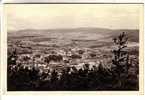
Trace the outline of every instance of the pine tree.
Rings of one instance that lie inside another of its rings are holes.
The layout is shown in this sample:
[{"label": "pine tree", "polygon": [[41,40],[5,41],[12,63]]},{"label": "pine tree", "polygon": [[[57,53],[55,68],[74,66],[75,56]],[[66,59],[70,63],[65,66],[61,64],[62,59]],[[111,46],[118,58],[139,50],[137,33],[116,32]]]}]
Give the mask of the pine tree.
[{"label": "pine tree", "polygon": [[128,38],[124,32],[123,33],[119,35],[119,36],[113,39],[114,43],[115,43],[115,47],[116,47],[113,51],[113,55],[114,57],[112,61],[113,66],[112,69],[113,72],[116,78],[117,82],[117,87],[119,88],[123,87],[124,82],[123,84],[123,82],[126,76],[124,75],[127,75],[128,69],[128,64],[129,56],[128,52],[126,48],[127,48],[127,42]]}]

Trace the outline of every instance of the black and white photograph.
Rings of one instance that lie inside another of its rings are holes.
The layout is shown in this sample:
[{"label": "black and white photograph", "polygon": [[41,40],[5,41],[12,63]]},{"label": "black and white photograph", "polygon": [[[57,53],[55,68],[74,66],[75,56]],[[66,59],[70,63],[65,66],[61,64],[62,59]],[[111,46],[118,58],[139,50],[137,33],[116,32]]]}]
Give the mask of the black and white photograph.
[{"label": "black and white photograph", "polygon": [[140,31],[141,21],[143,10],[143,4],[7,4],[3,7],[5,8],[5,13],[7,36],[7,91],[139,91],[140,87],[139,81],[140,79],[139,73],[141,68],[139,59],[140,51],[139,47],[140,39]]}]

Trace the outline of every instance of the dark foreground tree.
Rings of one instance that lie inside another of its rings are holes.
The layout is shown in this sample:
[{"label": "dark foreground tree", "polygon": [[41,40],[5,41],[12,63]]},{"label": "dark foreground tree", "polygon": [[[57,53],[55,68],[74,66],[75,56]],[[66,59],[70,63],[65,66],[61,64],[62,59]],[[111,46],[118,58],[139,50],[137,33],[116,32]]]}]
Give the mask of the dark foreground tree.
[{"label": "dark foreground tree", "polygon": [[[114,57],[112,61],[112,69],[113,75],[115,79],[116,83],[115,81],[115,85],[114,88],[119,89],[120,91],[120,89],[124,90],[125,89],[129,89],[129,87],[127,87],[128,83],[127,83],[129,79],[128,80],[129,75],[129,71],[128,73],[130,66],[131,68],[131,64],[129,62],[129,53],[127,48],[127,44],[128,38],[127,36],[124,32],[117,37],[113,39],[115,44],[115,47],[113,51],[113,57]],[[132,88],[136,88],[137,83],[135,83],[136,85]]]}]

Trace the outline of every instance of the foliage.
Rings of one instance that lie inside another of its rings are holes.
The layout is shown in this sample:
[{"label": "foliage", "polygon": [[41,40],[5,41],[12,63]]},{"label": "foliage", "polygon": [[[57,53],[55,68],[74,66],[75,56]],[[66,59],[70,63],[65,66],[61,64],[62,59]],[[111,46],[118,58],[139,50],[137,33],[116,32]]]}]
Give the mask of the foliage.
[{"label": "foliage", "polygon": [[[91,65],[87,64],[87,63],[82,66],[82,68],[78,69],[75,67],[65,66],[63,67],[67,69],[63,69],[61,73],[56,70],[48,70],[47,72],[43,72],[39,69],[33,66],[26,67],[21,64],[16,64],[17,54],[15,50],[12,54],[8,54],[8,67],[7,69],[8,73],[7,75],[8,91],[52,91],[56,90],[61,91],[83,91],[110,90],[138,90],[138,63],[133,64],[129,62],[129,55],[127,49],[124,48],[127,48],[126,42],[127,44],[127,38],[125,34],[124,33],[122,34],[116,38],[114,38],[115,47],[117,47],[117,48],[113,50],[113,54],[114,58],[112,60],[112,64],[111,69],[105,67],[102,62],[97,66],[94,65],[90,70],[89,66]],[[48,58],[46,58],[46,62],[49,62],[50,58],[53,59],[57,58],[53,56],[52,56]],[[135,73],[132,72],[131,68],[136,68]]]}]

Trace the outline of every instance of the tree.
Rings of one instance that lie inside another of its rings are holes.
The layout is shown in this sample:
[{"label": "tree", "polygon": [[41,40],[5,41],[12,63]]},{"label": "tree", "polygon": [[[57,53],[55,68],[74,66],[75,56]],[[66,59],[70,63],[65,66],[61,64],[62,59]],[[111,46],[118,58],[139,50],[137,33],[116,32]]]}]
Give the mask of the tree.
[{"label": "tree", "polygon": [[8,65],[16,65],[17,56],[17,52],[15,48],[14,50],[12,50],[11,54],[9,51],[8,54]]},{"label": "tree", "polygon": [[115,75],[117,82],[117,87],[121,88],[123,85],[123,81],[126,76],[124,75],[127,75],[128,70],[128,66],[129,54],[126,48],[127,48],[127,42],[128,38],[124,32],[117,37],[113,39],[114,43],[115,43],[115,47],[116,47],[113,51],[113,55],[114,57],[112,61],[113,66],[112,69],[114,75]]}]

